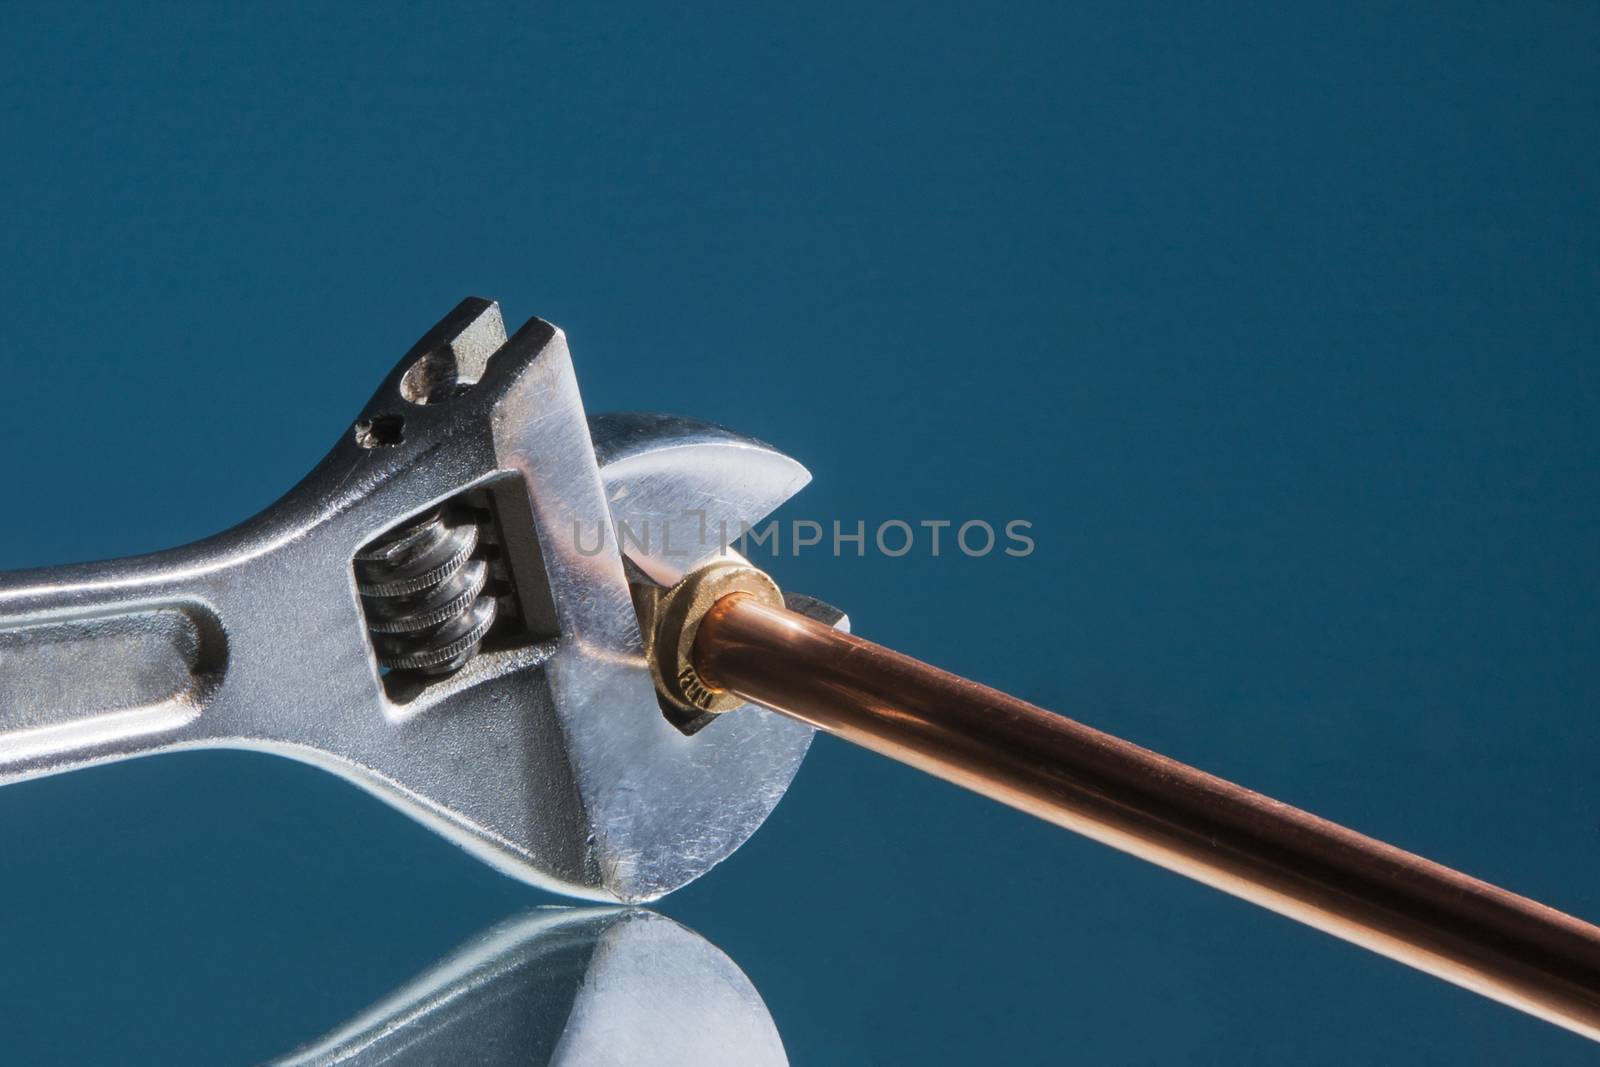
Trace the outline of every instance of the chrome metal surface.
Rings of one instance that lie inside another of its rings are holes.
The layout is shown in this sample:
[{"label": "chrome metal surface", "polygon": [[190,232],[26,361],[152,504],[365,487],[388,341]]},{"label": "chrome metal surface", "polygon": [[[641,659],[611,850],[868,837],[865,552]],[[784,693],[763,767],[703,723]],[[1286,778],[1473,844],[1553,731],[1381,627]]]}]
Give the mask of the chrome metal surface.
[{"label": "chrome metal surface", "polygon": [[[258,749],[314,763],[372,792],[508,873],[556,891],[599,900],[650,900],[700,875],[746,840],[780,799],[810,743],[810,729],[772,716],[737,716],[690,739],[666,722],[657,705],[610,515],[665,528],[699,512],[713,531],[756,521],[806,481],[805,469],[758,442],[690,420],[640,415],[587,420],[563,334],[537,318],[507,339],[497,304],[469,298],[431,330],[398,365],[325,460],[277,504],[240,526],[192,546],[137,558],[0,575],[0,783],[161,751],[216,746]],[[524,640],[485,647],[446,678],[402,684],[382,673],[357,587],[355,556],[376,538],[468,492],[494,497],[522,614]],[[629,548],[634,564],[662,574],[679,558],[658,544]]]},{"label": "chrome metal surface", "polygon": [[485,1067],[598,1067],[604,1065],[650,1065],[654,1067],[780,1067],[788,1062],[777,1028],[757,990],[733,961],[693,931],[650,911],[635,909],[541,909],[496,925],[331,1033],[271,1063],[270,1067],[438,1067],[468,1063]]},{"label": "chrome metal surface", "polygon": [[1600,1041],[1600,928],[1571,916],[1009,696],[737,592],[720,600],[702,619],[694,647],[696,666],[706,682],[969,789]]},{"label": "chrome metal surface", "polygon": [[674,415],[606,412],[591,419],[597,458],[607,472],[607,501],[617,525],[622,550],[650,579],[667,588],[741,536],[745,528],[758,520],[733,517],[722,496],[730,493],[749,514],[764,516],[808,484],[811,475],[801,464],[768,445],[723,428]]}]

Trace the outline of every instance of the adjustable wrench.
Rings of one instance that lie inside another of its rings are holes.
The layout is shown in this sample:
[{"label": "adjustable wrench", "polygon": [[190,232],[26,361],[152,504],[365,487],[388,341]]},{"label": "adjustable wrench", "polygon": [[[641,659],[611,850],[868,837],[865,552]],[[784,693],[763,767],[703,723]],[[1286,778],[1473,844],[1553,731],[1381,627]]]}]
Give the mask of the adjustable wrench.
[{"label": "adjustable wrench", "polygon": [[[466,299],[404,357],[322,463],[276,504],[240,526],[191,546],[130,559],[0,575],[0,783],[175,749],[235,746],[301,759],[348,778],[512,876],[575,897],[633,902],[653,899],[699,876],[748,838],[784,793],[811,741],[812,730],[774,715],[736,716],[692,738],[661,714],[628,583],[673,580],[722,545],[705,540],[758,520],[810,480],[804,467],[763,443],[707,424],[669,416],[585,416],[563,333],[536,318],[508,337],[496,303]],[[832,625],[840,613],[798,597],[792,604]],[[631,541],[626,564],[615,530],[652,531]]]}]

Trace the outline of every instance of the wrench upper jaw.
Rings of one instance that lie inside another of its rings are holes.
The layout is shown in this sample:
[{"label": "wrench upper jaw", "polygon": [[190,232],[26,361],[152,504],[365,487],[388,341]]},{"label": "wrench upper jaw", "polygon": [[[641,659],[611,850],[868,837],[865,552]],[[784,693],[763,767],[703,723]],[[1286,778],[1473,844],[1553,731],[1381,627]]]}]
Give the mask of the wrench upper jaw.
[{"label": "wrench upper jaw", "polygon": [[605,484],[607,503],[617,531],[620,551],[654,583],[669,588],[691,570],[721,553],[811,481],[811,474],[799,462],[763,442],[717,425],[675,415],[627,412],[598,414],[589,418],[590,429]]}]

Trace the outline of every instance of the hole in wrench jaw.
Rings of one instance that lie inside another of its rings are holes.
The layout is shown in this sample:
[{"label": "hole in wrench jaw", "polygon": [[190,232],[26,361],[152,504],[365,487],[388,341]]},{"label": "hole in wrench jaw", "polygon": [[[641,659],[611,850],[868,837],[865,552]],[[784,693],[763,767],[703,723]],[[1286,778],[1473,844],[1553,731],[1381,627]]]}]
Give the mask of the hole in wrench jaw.
[{"label": "hole in wrench jaw", "polygon": [[414,362],[401,378],[400,389],[402,397],[408,402],[419,405],[439,404],[464,394],[471,388],[472,382],[462,380],[458,362],[451,351],[441,350],[426,354]]},{"label": "hole in wrench jaw", "polygon": [[358,422],[354,429],[356,443],[366,449],[371,449],[399,444],[403,439],[404,420],[402,416],[394,415],[380,415]]},{"label": "hole in wrench jaw", "polygon": [[403,399],[412,404],[423,405],[443,403],[463,394],[481,379],[490,358],[508,341],[499,306],[492,302],[468,299],[411,351],[415,357],[400,379],[399,391]]}]

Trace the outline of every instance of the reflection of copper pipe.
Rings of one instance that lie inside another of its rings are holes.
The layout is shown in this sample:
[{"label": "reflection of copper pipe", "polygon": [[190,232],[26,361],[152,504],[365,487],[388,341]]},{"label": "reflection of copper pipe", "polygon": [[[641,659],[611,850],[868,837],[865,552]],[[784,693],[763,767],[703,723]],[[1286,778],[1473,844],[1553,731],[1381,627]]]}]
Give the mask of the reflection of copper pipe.
[{"label": "reflection of copper pipe", "polygon": [[808,619],[735,593],[718,600],[700,624],[694,648],[696,670],[710,683],[850,741],[1600,1041],[1600,928],[998,692]]}]

